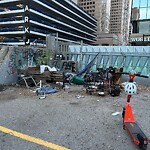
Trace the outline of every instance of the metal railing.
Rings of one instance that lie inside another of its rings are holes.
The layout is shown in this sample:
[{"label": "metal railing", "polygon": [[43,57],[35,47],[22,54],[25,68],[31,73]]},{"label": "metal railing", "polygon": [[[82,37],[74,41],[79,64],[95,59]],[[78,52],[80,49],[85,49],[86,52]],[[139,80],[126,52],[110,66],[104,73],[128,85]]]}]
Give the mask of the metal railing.
[{"label": "metal railing", "polygon": [[85,46],[79,45],[81,46],[70,46],[69,49],[69,59],[75,61],[79,63],[79,70],[84,68],[95,56],[98,52],[100,52],[96,59],[94,64],[95,66],[96,67],[107,68],[111,66],[114,67],[119,68],[123,67],[124,72],[128,72],[132,70],[134,70],[142,75],[150,76],[150,47],[148,46],[141,47],[141,46],[134,47],[132,46],[106,46],[108,47],[100,46]]}]

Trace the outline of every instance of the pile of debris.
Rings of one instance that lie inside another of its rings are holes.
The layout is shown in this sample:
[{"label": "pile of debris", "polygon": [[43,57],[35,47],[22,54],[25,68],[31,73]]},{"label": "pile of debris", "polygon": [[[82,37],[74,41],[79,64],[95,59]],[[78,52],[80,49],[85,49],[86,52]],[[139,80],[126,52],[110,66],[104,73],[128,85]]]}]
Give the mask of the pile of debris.
[{"label": "pile of debris", "polygon": [[62,82],[62,88],[64,85],[64,73],[63,71],[59,71],[55,69],[57,68],[50,68],[50,67],[46,65],[43,65],[34,67],[29,67],[26,69],[18,69],[18,74],[19,82],[20,84],[23,80],[26,85],[28,89],[31,84],[37,86],[38,82],[39,84],[41,80],[42,82],[42,84],[51,83]]},{"label": "pile of debris", "polygon": [[0,85],[0,92],[5,90],[5,86],[4,85]]},{"label": "pile of debris", "polygon": [[107,94],[109,94],[113,96],[119,96],[121,91],[120,83],[121,81],[121,72],[123,72],[123,68],[116,68],[110,67],[106,69],[100,68],[97,69],[97,72],[90,72],[85,75],[85,82],[86,92],[90,94],[92,94],[96,93],[101,96],[103,96]]}]

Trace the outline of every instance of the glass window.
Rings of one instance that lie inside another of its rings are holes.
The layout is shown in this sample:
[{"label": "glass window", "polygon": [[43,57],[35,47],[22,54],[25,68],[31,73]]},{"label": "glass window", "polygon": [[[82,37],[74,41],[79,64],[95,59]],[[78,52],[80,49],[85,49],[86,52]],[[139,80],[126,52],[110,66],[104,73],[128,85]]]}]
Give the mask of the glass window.
[{"label": "glass window", "polygon": [[139,22],[139,33],[149,33],[150,31],[150,21],[143,21]]},{"label": "glass window", "polygon": [[147,10],[146,12],[147,8],[140,8],[140,19],[146,19],[146,15],[147,13],[146,14]]},{"label": "glass window", "polygon": [[148,0],[148,5],[150,8],[150,0]]},{"label": "glass window", "polygon": [[133,7],[132,5],[133,9],[135,7],[139,7],[140,4],[140,0],[133,0]]},{"label": "glass window", "polygon": [[141,0],[140,3],[140,7],[147,7],[147,0]]},{"label": "glass window", "polygon": [[148,7],[147,14],[147,19],[150,19],[150,7]]}]

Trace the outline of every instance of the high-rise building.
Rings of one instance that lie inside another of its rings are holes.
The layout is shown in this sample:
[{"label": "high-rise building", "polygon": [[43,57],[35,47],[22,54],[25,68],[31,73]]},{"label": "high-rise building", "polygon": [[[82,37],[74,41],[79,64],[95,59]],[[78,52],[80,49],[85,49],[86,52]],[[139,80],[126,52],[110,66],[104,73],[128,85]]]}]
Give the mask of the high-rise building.
[{"label": "high-rise building", "polygon": [[24,45],[34,43],[35,40],[39,44],[43,43],[46,39],[46,35],[57,35],[57,40],[77,43],[82,42],[86,44],[91,44],[91,45],[95,44],[96,34],[96,19],[84,11],[78,6],[70,0],[49,0],[51,1],[43,0],[0,0],[0,44],[8,44],[13,45],[11,44]]},{"label": "high-rise building", "polygon": [[72,0],[73,2],[77,4],[77,0]]},{"label": "high-rise building", "polygon": [[130,25],[131,11],[131,0],[111,0],[111,8],[110,15],[111,13],[110,18],[110,33],[113,33],[118,35],[120,44],[123,45],[128,45],[129,41],[129,29]]},{"label": "high-rise building", "polygon": [[110,0],[78,0],[78,5],[81,7],[87,12],[91,15],[95,17],[97,20],[97,31],[98,35],[100,33],[108,33],[109,31],[109,27],[110,11]]},{"label": "high-rise building", "polygon": [[102,45],[127,45],[129,40],[129,28],[130,24],[131,8],[131,0],[78,0],[78,5],[88,12],[90,14],[94,16],[97,20],[97,44]]},{"label": "high-rise building", "polygon": [[132,13],[131,22],[133,30],[130,36],[130,39],[131,45],[136,45],[138,46],[143,45],[147,46],[145,45],[150,45],[150,0],[133,0],[132,3]]},{"label": "high-rise building", "polygon": [[87,13],[93,16],[95,16],[95,10],[96,4],[95,6],[96,1],[94,0],[89,0],[91,1],[87,0],[77,0],[77,4],[82,8],[84,9],[82,10],[86,10],[84,11],[89,12]]},{"label": "high-rise building", "polygon": [[110,1],[112,0],[96,0],[96,4],[95,15],[96,18],[99,18],[98,26],[99,26],[98,32],[99,34],[102,33],[109,33],[110,17]]},{"label": "high-rise building", "polygon": [[[104,37],[106,37],[110,36],[109,33],[110,16],[110,3],[111,5],[110,1],[112,0],[78,0],[77,2],[79,6],[83,8],[86,11],[97,19],[97,44],[100,45],[106,44],[106,45],[108,44],[101,42],[104,40],[101,37],[102,35],[107,33],[107,36]],[[107,41],[106,39],[103,41]],[[107,43],[111,43],[110,41]],[[109,38],[110,40],[110,37]]]},{"label": "high-rise building", "polygon": [[150,19],[150,0],[132,0],[132,8],[136,8],[139,9],[140,14],[139,19],[140,20],[146,19]]}]

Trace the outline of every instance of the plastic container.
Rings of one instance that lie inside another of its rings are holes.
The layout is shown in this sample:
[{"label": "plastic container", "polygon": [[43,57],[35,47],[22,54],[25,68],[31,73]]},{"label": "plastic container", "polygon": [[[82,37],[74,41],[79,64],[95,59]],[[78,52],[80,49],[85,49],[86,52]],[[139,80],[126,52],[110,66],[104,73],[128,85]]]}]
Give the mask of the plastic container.
[{"label": "plastic container", "polygon": [[79,85],[83,85],[84,83],[84,78],[78,76],[74,76],[72,80],[72,83]]}]

